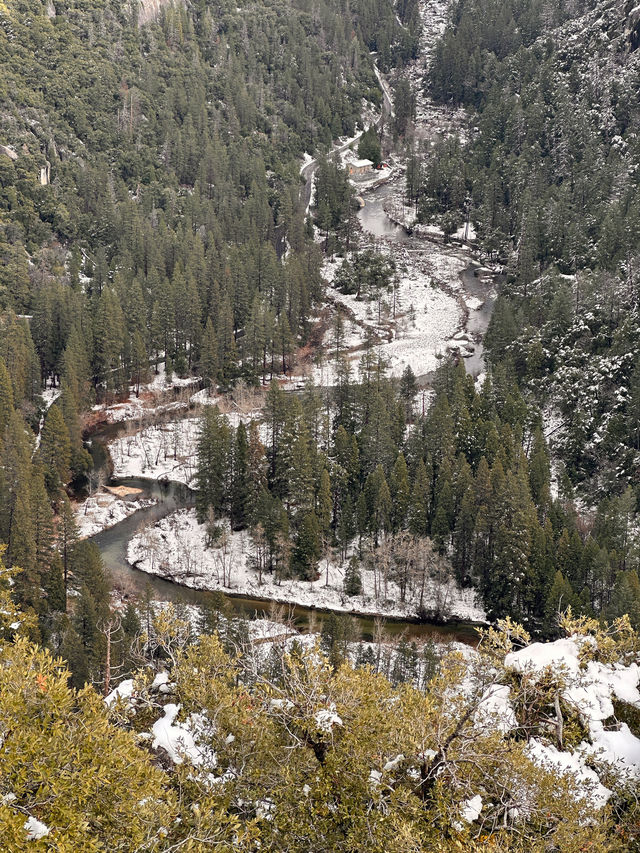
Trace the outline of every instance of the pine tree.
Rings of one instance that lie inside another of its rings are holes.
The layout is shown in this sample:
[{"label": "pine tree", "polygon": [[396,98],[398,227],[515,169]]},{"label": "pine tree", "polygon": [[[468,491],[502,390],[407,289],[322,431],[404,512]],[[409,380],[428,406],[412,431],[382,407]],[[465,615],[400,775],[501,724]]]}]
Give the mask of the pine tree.
[{"label": "pine tree", "polygon": [[327,469],[323,468],[321,475],[316,504],[316,512],[323,541],[326,542],[329,536],[332,516],[333,504],[330,478]]},{"label": "pine tree", "polygon": [[409,507],[409,529],[414,536],[426,536],[429,531],[429,519],[430,491],[428,479],[424,461],[420,458],[416,471]]},{"label": "pine tree", "polygon": [[54,533],[53,522],[53,516],[45,485],[43,473],[40,469],[36,468],[33,473],[30,491],[31,514],[33,523],[33,531],[35,547],[36,563],[40,572],[45,574],[48,570],[53,556]]},{"label": "pine tree", "polygon": [[317,518],[314,512],[308,512],[302,519],[297,534],[295,545],[291,555],[291,569],[296,576],[309,581],[316,579],[318,562],[321,555],[321,534]]},{"label": "pine tree", "polygon": [[74,514],[71,505],[67,496],[63,494],[62,500],[59,513],[60,517],[58,527],[58,548],[62,563],[64,588],[66,594],[70,585],[70,576],[74,562],[74,554],[76,546],[79,540],[79,536]]},{"label": "pine tree", "polygon": [[25,608],[31,608],[37,613],[41,608],[40,574],[37,562],[36,547],[31,503],[29,497],[28,490],[18,492],[15,501],[12,516],[12,521],[8,538],[7,561],[10,566],[17,566],[22,570],[16,580],[16,593],[19,603]]},{"label": "pine tree", "polygon": [[471,488],[465,492],[457,518],[453,541],[452,563],[454,567],[458,581],[463,584],[468,584],[472,578],[473,568],[473,538],[476,510]]},{"label": "pine tree", "polygon": [[341,554],[343,560],[346,555],[348,546],[358,530],[356,514],[351,496],[348,492],[340,507],[337,531],[338,537],[341,547]]},{"label": "pine tree", "polygon": [[43,573],[42,582],[46,598],[46,605],[49,613],[66,613],[67,603],[62,560],[59,554],[55,553],[52,557],[47,570]]},{"label": "pine tree", "polygon": [[136,329],[133,335],[131,347],[131,375],[135,390],[136,397],[139,397],[141,384],[148,380],[148,370],[149,360],[143,336],[141,332]]},{"label": "pine tree", "polygon": [[390,480],[390,485],[391,497],[393,505],[393,530],[396,532],[404,528],[409,508],[410,498],[410,491],[408,471],[404,456],[401,452],[395,461]]},{"label": "pine tree", "polygon": [[314,494],[312,449],[312,444],[306,422],[302,416],[299,400],[294,399],[288,407],[276,458],[275,474],[271,487],[283,501],[294,518],[307,512],[312,508]]},{"label": "pine tree", "polygon": [[431,526],[431,535],[437,549],[440,554],[446,554],[450,537],[450,530],[449,521],[447,517],[447,513],[441,502],[437,507],[433,522]]},{"label": "pine tree", "polygon": [[[387,533],[391,532],[393,509],[391,497],[387,481],[380,465],[379,467],[379,487],[375,498],[374,519],[375,537],[380,532]],[[377,545],[377,537],[373,542]]]},{"label": "pine tree", "polygon": [[626,570],[618,574],[607,611],[607,619],[614,619],[624,615],[628,615],[632,626],[637,629],[640,624],[640,582],[636,570]]},{"label": "pine tree", "polygon": [[99,297],[94,317],[94,339],[96,343],[94,354],[94,381],[96,385],[103,384],[108,391],[118,391],[123,390],[125,385],[124,372],[125,325],[123,312],[117,295],[111,287],[105,287]]},{"label": "pine tree", "polygon": [[357,557],[353,555],[348,562],[344,577],[343,586],[345,594],[351,597],[362,594],[362,581],[360,573],[359,562]]},{"label": "pine tree", "polygon": [[196,498],[196,508],[199,521],[203,523],[210,509],[218,516],[224,512],[228,504],[231,443],[231,435],[227,419],[221,415],[217,406],[207,406],[201,417],[197,448],[198,465],[196,476],[197,493]]},{"label": "pine tree", "polygon": [[232,528],[238,530],[245,528],[249,520],[250,510],[251,478],[249,470],[249,459],[250,449],[244,424],[240,422],[236,431],[233,452],[233,466],[230,503],[230,512]]},{"label": "pine tree", "polygon": [[78,410],[83,409],[90,401],[90,363],[87,354],[87,345],[81,328],[78,324],[74,323],[70,331],[62,359],[62,373],[63,383],[68,385],[74,397],[75,406]]},{"label": "pine tree", "polygon": [[31,447],[27,431],[21,415],[18,411],[13,411],[5,430],[0,469],[0,540],[8,543],[7,554],[7,561],[10,566],[20,566],[23,571],[17,584],[22,587],[21,591],[32,606],[39,602],[39,576],[37,568],[33,510],[31,502],[31,489],[33,478],[33,466],[31,462]]},{"label": "pine tree", "polygon": [[200,357],[199,368],[198,368],[205,386],[210,397],[212,389],[215,390],[218,372],[218,345],[211,317],[208,317],[205,328]]},{"label": "pine tree", "polygon": [[69,433],[58,405],[54,403],[49,409],[45,418],[42,430],[40,446],[38,450],[38,459],[44,472],[46,487],[51,499],[57,499],[63,486],[71,479],[71,461],[72,457]]},{"label": "pine tree", "polygon": [[547,507],[551,499],[550,494],[550,468],[549,459],[542,432],[539,428],[534,435],[534,442],[529,466],[530,472],[529,476],[533,501],[537,507],[541,518],[543,518]]},{"label": "pine tree", "polygon": [[574,591],[570,583],[563,575],[560,571],[557,571],[547,597],[545,605],[545,619],[547,630],[554,630],[557,626],[557,618],[559,614],[566,612],[567,608],[575,606],[576,600]]},{"label": "pine tree", "polygon": [[95,611],[97,619],[103,619],[109,614],[110,600],[110,583],[105,571],[101,553],[98,547],[95,543],[85,539],[77,543],[73,550],[71,570],[75,589],[80,590],[85,587],[90,591],[91,599],[91,606]]},{"label": "pine tree", "polygon": [[4,360],[0,356],[0,448],[2,444],[2,438],[14,408],[13,393],[12,384]]},{"label": "pine tree", "polygon": [[78,479],[89,472],[93,464],[91,456],[88,451],[84,448],[82,438],[82,429],[79,414],[79,408],[77,392],[77,384],[67,371],[61,385],[60,407],[69,436],[71,455],[71,469],[74,479]]},{"label": "pine tree", "polygon": [[415,397],[418,390],[416,377],[410,365],[407,365],[401,376],[399,394],[404,405],[407,422],[412,422],[414,414],[413,406]]},{"label": "pine tree", "polygon": [[83,584],[80,588],[74,609],[72,623],[79,640],[79,659],[73,674],[72,683],[78,687],[82,687],[85,681],[98,681],[100,677],[99,669],[100,665],[102,648],[102,639],[98,626],[99,615],[94,598],[87,585]]}]

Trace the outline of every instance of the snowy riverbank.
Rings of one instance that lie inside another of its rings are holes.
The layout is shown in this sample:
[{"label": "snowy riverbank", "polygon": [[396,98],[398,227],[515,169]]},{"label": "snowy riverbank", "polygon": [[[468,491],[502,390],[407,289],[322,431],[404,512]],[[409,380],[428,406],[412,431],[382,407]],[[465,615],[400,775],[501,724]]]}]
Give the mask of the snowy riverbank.
[{"label": "snowy riverbank", "polygon": [[89,497],[75,506],[75,518],[79,534],[81,538],[91,537],[106,529],[114,526],[139,510],[154,505],[157,501],[138,497],[139,489],[128,489],[126,499],[119,494],[108,491],[102,491]]},{"label": "snowy riverbank", "polygon": [[[374,595],[374,573],[363,568],[361,572],[363,585],[363,595],[349,597],[343,591],[345,566],[320,561],[320,577],[317,581],[283,580],[278,583],[273,575],[264,574],[260,584],[257,571],[251,567],[252,544],[247,532],[225,533],[221,547],[206,549],[206,526],[198,524],[194,510],[179,510],[136,534],[129,543],[127,551],[128,562],[141,570],[196,589],[216,590],[275,601],[363,615],[379,615],[401,618],[417,618],[419,609],[417,593],[409,594],[406,601],[402,602],[400,588],[389,580],[385,597]],[[429,614],[442,619],[482,622],[487,618],[474,591],[469,589],[461,590],[454,581],[427,577],[424,591],[424,608]]]},{"label": "snowy riverbank", "polygon": [[[197,469],[197,445],[200,427],[200,415],[195,415],[150,425],[128,433],[109,442],[108,449],[113,465],[113,476],[118,479],[135,478],[170,481],[190,486],[194,485]],[[228,401],[214,397],[206,398],[200,394],[197,402],[201,404],[218,405],[232,427],[236,429],[240,422],[247,424],[252,420],[261,420],[261,410],[252,408],[245,411],[229,410]],[[266,440],[266,433],[261,425],[261,437]]]},{"label": "snowy riverbank", "polygon": [[118,479],[140,477],[158,480],[162,479],[190,485],[195,478],[197,465],[197,456],[196,452],[199,423],[199,418],[183,418],[183,419],[149,426],[134,433],[122,436],[109,443],[108,448],[113,464],[113,475]]}]

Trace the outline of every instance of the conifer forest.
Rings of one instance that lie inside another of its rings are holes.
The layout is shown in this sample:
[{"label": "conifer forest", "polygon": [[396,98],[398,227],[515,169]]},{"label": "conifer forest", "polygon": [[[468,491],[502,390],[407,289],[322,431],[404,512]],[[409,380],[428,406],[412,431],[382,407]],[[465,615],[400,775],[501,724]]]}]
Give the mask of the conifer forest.
[{"label": "conifer forest", "polygon": [[259,853],[621,853],[640,850],[640,7],[632,0],[57,0],[0,0],[0,853]]}]

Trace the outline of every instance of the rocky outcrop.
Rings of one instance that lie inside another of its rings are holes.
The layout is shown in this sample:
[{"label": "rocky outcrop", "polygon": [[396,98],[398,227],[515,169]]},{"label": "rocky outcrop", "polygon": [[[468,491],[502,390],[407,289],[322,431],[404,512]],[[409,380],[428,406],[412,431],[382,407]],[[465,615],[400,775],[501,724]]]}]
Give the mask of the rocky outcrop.
[{"label": "rocky outcrop", "polygon": [[180,2],[180,0],[137,0],[138,8],[138,25],[141,26],[154,21],[158,19],[164,9],[176,2]]},{"label": "rocky outcrop", "polygon": [[627,47],[632,52],[637,50],[640,45],[640,4],[635,0],[628,0],[625,9],[625,21],[623,37]]},{"label": "rocky outcrop", "polygon": [[14,161],[18,159],[18,155],[15,150],[8,146],[0,145],[0,153],[8,157]]}]

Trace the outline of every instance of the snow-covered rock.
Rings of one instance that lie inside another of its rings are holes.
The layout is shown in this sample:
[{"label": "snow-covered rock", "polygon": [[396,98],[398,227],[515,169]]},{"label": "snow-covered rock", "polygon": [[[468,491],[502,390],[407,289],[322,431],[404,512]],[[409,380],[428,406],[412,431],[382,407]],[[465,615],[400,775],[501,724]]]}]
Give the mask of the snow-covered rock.
[{"label": "snow-covered rock", "polygon": [[607,664],[592,659],[581,661],[580,652],[586,644],[595,648],[595,638],[574,636],[547,643],[534,643],[505,657],[506,668],[536,676],[550,670],[563,682],[562,699],[576,710],[589,733],[590,743],[584,742],[574,752],[562,751],[533,739],[530,744],[530,754],[536,760],[575,774],[578,780],[592,783],[595,787],[592,796],[597,804],[602,805],[611,793],[600,784],[597,774],[587,766],[587,761],[596,758],[608,763],[619,776],[640,778],[640,739],[631,732],[627,724],[611,722],[614,717],[614,700],[619,700],[640,709],[640,668],[636,662]]}]

